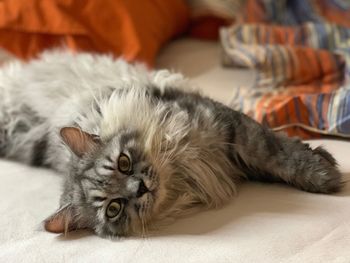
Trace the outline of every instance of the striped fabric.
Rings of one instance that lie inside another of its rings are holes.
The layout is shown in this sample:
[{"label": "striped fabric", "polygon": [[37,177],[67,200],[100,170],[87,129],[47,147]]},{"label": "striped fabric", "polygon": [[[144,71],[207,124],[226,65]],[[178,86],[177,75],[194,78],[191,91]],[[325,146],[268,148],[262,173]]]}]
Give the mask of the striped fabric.
[{"label": "striped fabric", "polygon": [[223,50],[223,64],[227,66],[242,67],[255,69],[257,73],[252,87],[243,87],[236,91],[231,102],[233,108],[244,112],[267,126],[276,130],[284,130],[290,135],[295,135],[305,138],[318,137],[322,135],[333,135],[350,139],[350,6],[349,1],[331,0],[282,0],[276,1],[262,0],[246,1],[246,10],[242,14],[242,19],[246,23],[236,24],[227,28],[223,28],[220,33]]}]

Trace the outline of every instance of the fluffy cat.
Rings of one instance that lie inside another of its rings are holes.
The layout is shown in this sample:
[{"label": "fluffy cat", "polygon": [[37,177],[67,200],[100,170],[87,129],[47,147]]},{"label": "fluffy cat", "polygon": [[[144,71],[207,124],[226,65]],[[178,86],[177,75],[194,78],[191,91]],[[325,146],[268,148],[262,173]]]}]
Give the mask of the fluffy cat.
[{"label": "fluffy cat", "polygon": [[40,58],[29,63],[14,62],[3,67],[0,73],[0,156],[20,161],[31,165],[49,167],[65,175],[59,210],[45,221],[45,228],[49,231],[59,233],[87,227],[102,236],[140,235],[149,227],[156,226],[202,209],[216,208],[228,202],[235,195],[237,183],[243,179],[283,182],[305,191],[320,193],[331,193],[339,190],[342,184],[341,175],[331,154],[320,147],[313,149],[299,140],[275,133],[257,123],[248,117],[206,97],[189,90],[189,85],[181,75],[162,70],[149,72],[141,65],[132,66],[121,60],[114,60],[110,57],[56,51],[43,54]]}]

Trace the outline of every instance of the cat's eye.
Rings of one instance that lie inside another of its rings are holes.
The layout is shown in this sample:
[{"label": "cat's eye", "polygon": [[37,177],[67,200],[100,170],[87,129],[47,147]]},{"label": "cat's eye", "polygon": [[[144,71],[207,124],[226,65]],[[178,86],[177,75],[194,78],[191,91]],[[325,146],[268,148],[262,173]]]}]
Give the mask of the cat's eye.
[{"label": "cat's eye", "polygon": [[130,172],[132,167],[131,166],[131,162],[128,156],[124,154],[120,154],[119,158],[118,159],[118,168],[121,172],[126,173],[126,172]]},{"label": "cat's eye", "polygon": [[124,204],[120,200],[116,199],[118,200],[112,200],[109,204],[106,211],[106,216],[111,219],[113,219],[119,216],[123,209]]}]

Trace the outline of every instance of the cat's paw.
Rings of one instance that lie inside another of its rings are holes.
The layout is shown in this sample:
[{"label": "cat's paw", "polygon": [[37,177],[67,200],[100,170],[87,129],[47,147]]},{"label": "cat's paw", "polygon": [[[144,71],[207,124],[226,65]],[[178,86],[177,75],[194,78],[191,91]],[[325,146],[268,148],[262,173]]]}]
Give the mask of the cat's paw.
[{"label": "cat's paw", "polygon": [[337,192],[341,189],[344,184],[341,172],[339,171],[337,163],[333,156],[327,151],[321,147],[317,147],[316,149],[312,150],[312,158],[308,161],[306,165],[307,171],[305,175],[305,180],[301,187],[305,190],[310,192],[321,193],[332,193]]}]

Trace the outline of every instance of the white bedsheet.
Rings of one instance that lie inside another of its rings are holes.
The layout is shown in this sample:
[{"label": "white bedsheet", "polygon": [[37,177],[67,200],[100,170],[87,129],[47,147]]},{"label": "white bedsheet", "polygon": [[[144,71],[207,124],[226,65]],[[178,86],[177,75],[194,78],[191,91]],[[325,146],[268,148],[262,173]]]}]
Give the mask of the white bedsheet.
[{"label": "white bedsheet", "polygon": [[[350,186],[346,186],[341,193],[334,195],[325,195],[305,193],[283,185],[274,185],[255,183],[246,183],[241,186],[237,197],[229,204],[220,210],[204,212],[195,216],[180,220],[151,237],[145,238],[131,238],[116,240],[101,239],[86,231],[73,232],[67,237],[44,232],[40,228],[40,222],[57,208],[60,192],[61,176],[45,169],[30,168],[20,164],[0,160],[0,262],[177,262],[337,262],[350,262],[350,228],[349,224],[350,212]],[[249,83],[249,77],[251,73],[235,71],[230,74],[224,70],[220,70],[219,57],[213,56],[208,58],[207,67],[198,71],[194,70],[196,63],[186,56],[191,56],[191,52],[183,56],[188,68],[193,70],[189,72],[195,83],[204,86],[204,93],[211,95],[223,101],[228,97],[232,83]],[[163,52],[159,62],[160,66],[168,60],[169,66],[178,70],[180,54],[186,48],[198,46],[194,55],[201,57],[198,53],[201,47],[203,56],[218,52],[217,45],[208,43],[201,44],[194,41],[179,41]],[[347,180],[350,178],[350,142],[323,140],[310,142],[314,146],[323,144],[338,160]],[[186,75],[186,66],[183,71]]]}]

